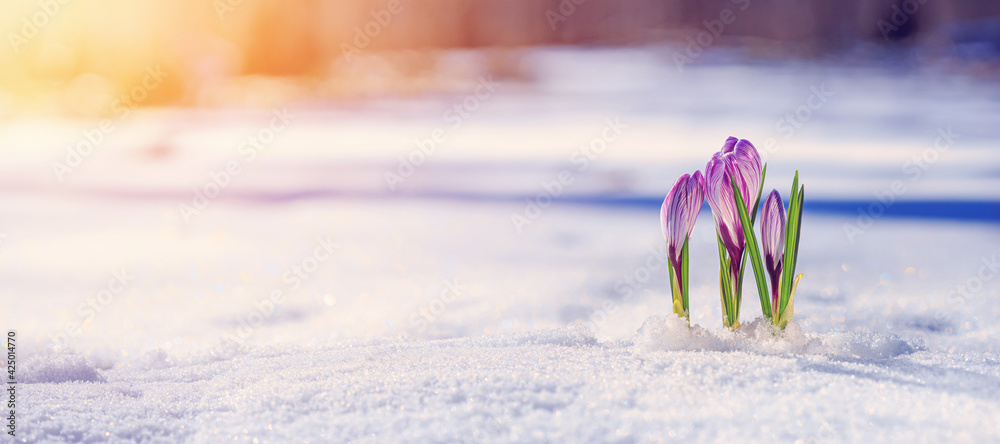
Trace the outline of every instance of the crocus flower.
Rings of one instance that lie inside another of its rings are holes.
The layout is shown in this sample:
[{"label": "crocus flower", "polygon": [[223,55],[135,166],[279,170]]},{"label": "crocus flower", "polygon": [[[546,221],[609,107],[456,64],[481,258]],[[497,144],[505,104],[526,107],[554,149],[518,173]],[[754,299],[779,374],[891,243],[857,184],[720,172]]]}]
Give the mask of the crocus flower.
[{"label": "crocus flower", "polygon": [[[761,182],[761,164],[759,154],[753,145],[747,140],[739,140],[734,137],[729,137],[721,150],[713,155],[706,168],[706,196],[713,213],[719,233],[730,256],[734,258],[741,258],[746,244],[731,184],[731,177],[735,179],[743,201],[747,206],[748,213],[753,213]],[[737,259],[733,265],[740,265]]]},{"label": "crocus flower", "polygon": [[762,169],[759,154],[750,141],[729,137],[719,152],[715,153],[706,166],[706,197],[713,212],[720,243],[724,249],[727,257],[720,257],[721,265],[729,270],[719,270],[729,276],[722,276],[722,299],[725,317],[724,324],[731,327],[738,326],[739,307],[741,300],[743,258],[747,243],[740,220],[737,203],[732,184],[734,180],[748,214],[754,214],[759,200],[759,192],[762,179]]},{"label": "crocus flower", "polygon": [[687,317],[687,286],[686,277],[682,272],[684,263],[687,259],[683,253],[685,244],[690,236],[703,203],[705,183],[703,175],[700,171],[696,171],[693,175],[685,174],[680,177],[668,193],[661,207],[660,219],[662,232],[666,242],[666,250],[671,269],[671,286],[674,303],[674,311],[680,316]]},{"label": "crocus flower", "polygon": [[[771,309],[777,311],[779,307],[781,285],[780,281],[782,272],[785,246],[786,221],[783,201],[777,190],[773,190],[766,199],[762,209],[761,220],[762,247],[764,259],[764,264],[770,278],[771,286]],[[774,313],[775,320],[778,313]]]},{"label": "crocus flower", "polygon": [[693,175],[685,174],[679,178],[666,197],[662,205],[660,215],[662,231],[667,244],[667,252],[668,258],[675,269],[679,270],[681,251],[684,243],[691,234],[696,220],[704,201],[704,177],[700,171],[696,171]]}]

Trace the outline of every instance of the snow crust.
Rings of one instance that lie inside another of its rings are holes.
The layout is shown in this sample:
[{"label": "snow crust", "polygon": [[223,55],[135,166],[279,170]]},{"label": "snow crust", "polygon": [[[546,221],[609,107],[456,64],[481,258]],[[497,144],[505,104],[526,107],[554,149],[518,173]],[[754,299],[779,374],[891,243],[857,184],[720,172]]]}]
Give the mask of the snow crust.
[{"label": "snow crust", "polygon": [[[135,362],[106,373],[107,381],[24,384],[26,441],[139,442],[191,441],[326,442],[425,442],[432,441],[493,442],[523,441],[650,442],[677,440],[767,442],[771,441],[838,442],[863,440],[932,442],[942,440],[989,442],[1000,437],[994,418],[999,414],[996,354],[937,354],[890,335],[810,334],[793,327],[777,335],[761,321],[750,322],[738,334],[687,327],[682,320],[652,317],[631,340],[598,343],[581,324],[555,329],[430,341],[392,340],[332,343],[312,346],[248,347],[231,357],[180,357],[167,367],[152,369]],[[75,373],[74,364],[62,359],[63,376]]]}]

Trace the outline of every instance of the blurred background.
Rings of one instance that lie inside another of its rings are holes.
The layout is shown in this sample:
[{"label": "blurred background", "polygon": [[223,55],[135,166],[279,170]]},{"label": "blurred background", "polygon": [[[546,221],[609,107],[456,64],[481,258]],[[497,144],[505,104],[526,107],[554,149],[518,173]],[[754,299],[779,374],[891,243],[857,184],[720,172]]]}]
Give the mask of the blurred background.
[{"label": "blurred background", "polygon": [[[677,176],[701,168],[730,134],[753,141],[769,165],[766,187],[786,191],[797,169],[807,187],[806,228],[800,269],[806,270],[796,314],[806,330],[887,329],[933,337],[955,335],[979,348],[996,347],[997,286],[986,278],[966,297],[956,293],[996,251],[1000,213],[1000,128],[1000,3],[974,0],[658,0],[256,0],[7,0],[0,16],[0,283],[1,321],[39,345],[83,349],[108,368],[140,355],[155,367],[186,353],[245,344],[403,335],[440,338],[586,323],[602,339],[629,337],[648,315],[670,313],[666,271],[652,266],[663,250],[656,213]],[[719,325],[713,231],[707,206],[699,224],[694,319],[707,327]],[[753,288],[746,291],[743,312],[750,319],[758,312]],[[285,297],[273,310],[265,308],[275,289]],[[124,271],[135,277],[124,286],[109,283]],[[329,257],[315,249],[333,242],[339,246]],[[463,284],[460,297],[449,296],[457,280]]]},{"label": "blurred background", "polygon": [[[500,2],[476,0],[397,1],[368,0],[324,1],[181,0],[176,2],[107,0],[77,3],[66,0],[14,1],[5,5],[0,21],[8,44],[0,57],[0,116],[48,113],[86,116],[110,113],[110,102],[140,81],[151,65],[171,74],[141,102],[143,106],[258,106],[290,101],[312,103],[387,95],[416,95],[456,88],[455,77],[469,73],[447,59],[450,50],[475,49],[484,52],[476,67],[506,79],[529,82],[539,74],[525,60],[533,48],[557,45],[599,47],[687,45],[691,37],[698,49],[719,46],[711,61],[728,52],[759,63],[792,60],[831,60],[851,64],[879,61],[904,65],[933,64],[946,70],[993,78],[1000,44],[999,6],[993,2],[970,0],[852,0],[835,3],[782,0],[623,0],[520,0]],[[712,31],[710,38],[697,39],[700,31]],[[719,16],[726,9],[732,16],[723,23]]]}]

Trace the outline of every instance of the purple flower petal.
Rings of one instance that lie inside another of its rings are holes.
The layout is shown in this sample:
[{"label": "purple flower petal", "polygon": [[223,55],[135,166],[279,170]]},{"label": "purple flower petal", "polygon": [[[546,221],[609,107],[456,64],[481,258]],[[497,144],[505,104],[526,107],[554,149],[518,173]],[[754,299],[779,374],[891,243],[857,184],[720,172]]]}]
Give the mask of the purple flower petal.
[{"label": "purple flower petal", "polygon": [[748,214],[752,213],[753,200],[760,188],[761,176],[762,168],[759,155],[754,146],[748,140],[740,140],[737,144],[731,156],[726,157],[727,169],[736,179],[737,184],[744,202],[747,206]]},{"label": "purple flower petal", "polygon": [[731,136],[727,138],[727,139],[719,153],[729,153],[733,152],[739,140],[739,139]]},{"label": "purple flower petal", "polygon": [[761,224],[762,244],[765,266],[770,277],[772,288],[772,306],[777,303],[778,293],[780,286],[779,278],[782,273],[785,236],[785,212],[782,200],[777,190],[773,190],[765,200],[761,215]]},{"label": "purple flower petal", "polygon": [[784,205],[780,195],[777,190],[773,190],[765,200],[761,215],[762,248],[766,266],[771,273],[774,269],[780,271],[784,250],[785,222],[785,214]]},{"label": "purple flower petal", "polygon": [[661,228],[667,244],[668,258],[679,267],[681,250],[685,241],[692,231],[704,200],[704,178],[699,170],[692,175],[684,174],[679,178],[666,197],[661,208]]},{"label": "purple flower petal", "polygon": [[731,264],[738,269],[745,246],[745,240],[737,209],[730,178],[734,178],[742,199],[747,206],[748,213],[752,212],[761,179],[761,165],[758,152],[749,141],[729,137],[719,152],[715,153],[706,167],[706,196],[713,213],[720,237],[733,260]]}]

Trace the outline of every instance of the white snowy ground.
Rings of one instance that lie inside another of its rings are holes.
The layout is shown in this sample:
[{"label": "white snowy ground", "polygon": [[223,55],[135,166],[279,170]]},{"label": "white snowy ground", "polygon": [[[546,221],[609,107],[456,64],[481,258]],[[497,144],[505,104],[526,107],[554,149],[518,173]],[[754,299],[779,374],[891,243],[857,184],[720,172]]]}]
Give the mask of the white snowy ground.
[{"label": "white snowy ground", "polygon": [[[443,122],[431,117],[463,96],[438,98],[389,115],[378,105],[356,111],[304,110],[259,158],[248,162],[235,151],[240,140],[262,129],[263,114],[147,111],[124,122],[81,166],[59,183],[50,168],[88,123],[15,121],[0,128],[0,328],[15,328],[20,340],[18,439],[24,442],[508,442],[803,441],[993,442],[1000,439],[1000,301],[995,277],[982,268],[1000,255],[1000,227],[996,224],[878,218],[851,241],[844,229],[858,218],[807,213],[799,267],[805,274],[796,301],[796,323],[777,335],[760,322],[756,292],[747,281],[739,332],[721,330],[714,231],[704,211],[692,239],[692,329],[671,318],[656,208],[555,203],[519,232],[510,220],[526,203],[508,196],[537,193],[571,163],[572,154],[601,133],[604,118],[617,116],[630,127],[565,192],[579,197],[664,195],[678,172],[698,169],[729,133],[757,140],[780,136],[783,149],[771,155],[769,185],[784,191],[792,168],[801,168],[808,195],[829,199],[867,199],[899,178],[908,188],[898,199],[997,199],[995,130],[982,126],[1000,116],[997,86],[928,75],[899,79],[885,72],[785,68],[797,75],[775,80],[779,68],[712,65],[673,73],[669,58],[647,51],[537,52],[535,65],[569,67],[540,77],[538,92],[517,84],[487,101],[398,191],[389,191],[382,174]],[[788,140],[774,130],[774,121],[806,101],[811,83],[840,85],[839,93]],[[178,210],[230,159],[240,161],[243,172],[200,213],[186,222]],[[901,166],[933,145],[937,128],[952,126],[963,137],[916,179]],[[621,76],[580,76],[603,66],[618,67]],[[267,302],[273,291],[281,292],[281,305]],[[126,285],[108,282],[125,273]]]}]

